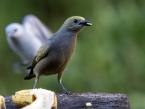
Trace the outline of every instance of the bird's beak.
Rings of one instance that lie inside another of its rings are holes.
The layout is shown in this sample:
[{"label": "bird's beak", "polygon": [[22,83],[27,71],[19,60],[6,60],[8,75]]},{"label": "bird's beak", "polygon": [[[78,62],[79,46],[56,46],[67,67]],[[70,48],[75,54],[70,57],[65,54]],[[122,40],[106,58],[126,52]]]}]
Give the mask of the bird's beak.
[{"label": "bird's beak", "polygon": [[80,25],[85,26],[91,26],[93,24],[89,21],[85,20],[81,22],[80,21]]}]

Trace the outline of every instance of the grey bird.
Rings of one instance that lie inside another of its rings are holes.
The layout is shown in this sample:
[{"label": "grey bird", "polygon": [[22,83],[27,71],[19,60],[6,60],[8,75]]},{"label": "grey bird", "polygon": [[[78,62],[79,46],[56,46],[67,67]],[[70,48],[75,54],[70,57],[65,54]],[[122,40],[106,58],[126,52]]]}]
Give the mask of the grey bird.
[{"label": "grey bird", "polygon": [[35,56],[38,50],[42,45],[47,40],[52,36],[52,32],[36,17],[37,16],[32,15],[29,15],[25,16],[22,22],[22,24],[16,23],[12,23],[7,26],[6,27],[5,29],[7,41],[11,49],[19,56],[22,61],[22,64],[30,64],[30,63]]},{"label": "grey bird", "polygon": [[85,26],[91,26],[92,24],[84,18],[79,16],[74,16],[65,20],[63,24],[60,28],[42,47],[38,50],[37,54],[33,60],[31,64],[28,68],[30,71],[26,76],[24,79],[27,80],[32,78],[35,77],[35,82],[33,86],[33,88],[35,88],[38,81],[40,75],[48,75],[57,74],[58,76],[58,82],[65,93],[69,93],[62,83],[62,75],[65,68],[74,50],[76,45],[77,35],[80,30]]}]

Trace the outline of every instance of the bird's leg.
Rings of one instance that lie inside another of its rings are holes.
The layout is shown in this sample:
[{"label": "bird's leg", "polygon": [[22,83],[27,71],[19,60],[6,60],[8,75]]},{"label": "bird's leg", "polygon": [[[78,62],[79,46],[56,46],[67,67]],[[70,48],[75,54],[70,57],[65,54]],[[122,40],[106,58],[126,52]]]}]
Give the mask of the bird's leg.
[{"label": "bird's leg", "polygon": [[39,75],[36,75],[35,80],[33,87],[33,89],[35,89],[37,84],[39,80]]},{"label": "bird's leg", "polygon": [[61,89],[65,92],[63,93],[70,94],[71,94],[71,92],[67,90],[64,86],[62,82],[62,75],[58,74],[58,82],[61,87]]}]

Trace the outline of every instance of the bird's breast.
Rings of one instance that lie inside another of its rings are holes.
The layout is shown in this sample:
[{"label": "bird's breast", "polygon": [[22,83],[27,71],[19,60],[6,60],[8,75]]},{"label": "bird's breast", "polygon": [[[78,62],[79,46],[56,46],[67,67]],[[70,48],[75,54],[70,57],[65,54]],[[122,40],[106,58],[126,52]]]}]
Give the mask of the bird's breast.
[{"label": "bird's breast", "polygon": [[43,59],[36,65],[36,69],[40,70],[37,72],[43,72],[43,75],[55,74],[61,72],[65,69],[65,67],[70,59],[71,56],[75,48],[76,43],[76,39],[75,37],[70,38],[66,36],[67,37],[66,39],[62,39],[62,38],[54,40],[55,41],[50,43],[52,43],[52,45],[49,50],[48,56],[47,56]]}]

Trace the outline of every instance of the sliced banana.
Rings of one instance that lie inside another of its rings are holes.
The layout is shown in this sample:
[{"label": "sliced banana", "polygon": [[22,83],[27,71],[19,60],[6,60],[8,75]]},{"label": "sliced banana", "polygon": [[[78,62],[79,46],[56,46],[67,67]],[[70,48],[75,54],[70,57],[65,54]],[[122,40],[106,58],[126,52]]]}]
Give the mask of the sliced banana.
[{"label": "sliced banana", "polygon": [[5,102],[5,98],[2,96],[0,96],[0,109],[6,109]]},{"label": "sliced banana", "polygon": [[50,109],[54,108],[52,109],[57,109],[57,101],[56,94],[53,92],[48,90],[42,89],[31,89],[27,90],[24,90],[16,92],[17,93],[13,96],[12,97],[12,101],[18,106],[22,109]]}]

